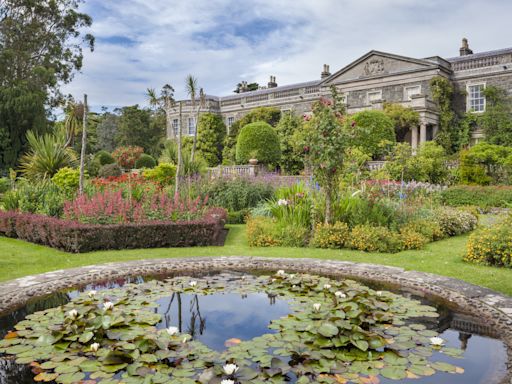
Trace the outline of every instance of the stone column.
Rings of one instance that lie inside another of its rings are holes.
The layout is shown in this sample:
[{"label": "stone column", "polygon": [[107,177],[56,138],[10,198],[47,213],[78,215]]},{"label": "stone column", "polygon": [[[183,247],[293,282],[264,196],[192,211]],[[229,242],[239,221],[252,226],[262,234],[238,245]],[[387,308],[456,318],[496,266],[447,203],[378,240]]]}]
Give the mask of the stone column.
[{"label": "stone column", "polygon": [[426,142],[426,138],[427,138],[426,134],[427,126],[425,122],[422,122],[420,125],[420,144],[422,144]]},{"label": "stone column", "polygon": [[415,152],[418,146],[418,127],[411,127],[411,146],[413,150],[413,152]]}]

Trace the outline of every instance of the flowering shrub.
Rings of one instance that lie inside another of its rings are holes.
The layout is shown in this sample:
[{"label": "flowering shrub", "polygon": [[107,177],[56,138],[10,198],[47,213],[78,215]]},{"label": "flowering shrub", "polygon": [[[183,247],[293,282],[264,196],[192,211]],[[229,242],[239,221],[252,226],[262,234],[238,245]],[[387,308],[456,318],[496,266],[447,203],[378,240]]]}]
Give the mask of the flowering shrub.
[{"label": "flowering shrub", "polygon": [[350,236],[350,230],[347,224],[342,222],[337,222],[333,224],[326,224],[318,223],[315,228],[314,235],[312,239],[311,246],[318,248],[324,248],[339,249],[349,244]]},{"label": "flowering shrub", "polygon": [[420,249],[429,242],[429,239],[422,234],[416,231],[409,227],[401,228],[400,234],[400,238],[402,245],[402,250]]},{"label": "flowering shrub", "polygon": [[157,221],[172,221],[191,220],[199,218],[204,212],[204,208],[207,202],[207,197],[204,200],[199,197],[194,200],[190,199],[185,200],[178,197],[170,198],[165,192],[157,193],[146,197],[138,201],[130,197],[125,198],[121,191],[111,191],[107,190],[90,197],[84,195],[77,197],[74,201],[65,203],[64,208],[64,219],[91,224],[109,224],[140,223],[154,220]]},{"label": "flowering shrub", "polygon": [[352,229],[350,236],[349,247],[352,248],[363,251],[372,252],[399,252],[402,248],[402,244],[400,236],[397,232],[392,231],[385,227],[381,227],[368,225],[358,225]]},{"label": "flowering shrub", "polygon": [[492,227],[482,229],[472,234],[469,238],[467,246],[467,251],[463,260],[480,264],[491,265],[512,268],[512,217],[502,222],[497,224]]},{"label": "flowering shrub", "polygon": [[478,223],[478,219],[472,214],[468,212],[447,207],[436,210],[435,216],[436,220],[445,236],[455,236],[469,232],[475,229]]},{"label": "flowering shrub", "polygon": [[141,156],[144,152],[144,149],[142,147],[134,146],[127,146],[125,147],[120,147],[115,150],[112,155],[116,161],[122,168],[126,169],[130,169],[134,168],[136,162]]},{"label": "flowering shrub", "polygon": [[419,219],[413,220],[405,224],[400,227],[400,233],[405,234],[414,232],[421,235],[426,238],[428,242],[435,241],[445,238],[446,236],[438,222],[432,218],[427,219]]},{"label": "flowering shrub", "polygon": [[298,226],[282,223],[280,224],[267,217],[256,217],[254,218],[250,218],[247,222],[247,233],[249,245],[259,247],[285,246],[290,247],[303,247],[307,245],[309,240],[309,229]]},{"label": "flowering shrub", "polygon": [[110,164],[108,164],[101,166],[98,171],[98,176],[102,178],[115,177],[121,176],[122,174],[122,170],[118,164],[114,163]]},{"label": "flowering shrub", "polygon": [[130,197],[138,201],[145,197],[147,197],[161,191],[161,186],[155,182],[147,179],[139,174],[126,173],[119,176],[115,176],[104,178],[96,178],[91,180],[92,187],[88,191],[88,195],[91,196],[99,192],[110,191],[121,191],[124,198]]}]

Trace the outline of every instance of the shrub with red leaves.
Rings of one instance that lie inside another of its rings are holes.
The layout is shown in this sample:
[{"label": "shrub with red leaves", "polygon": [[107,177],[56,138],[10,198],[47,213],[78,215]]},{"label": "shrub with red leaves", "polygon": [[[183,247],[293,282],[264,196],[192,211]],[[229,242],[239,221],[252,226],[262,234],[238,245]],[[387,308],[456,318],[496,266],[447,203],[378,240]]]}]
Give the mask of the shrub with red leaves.
[{"label": "shrub with red leaves", "polygon": [[123,147],[118,147],[112,154],[118,165],[126,169],[130,169],[134,168],[136,162],[141,156],[144,152],[144,148],[137,146],[127,146]]}]

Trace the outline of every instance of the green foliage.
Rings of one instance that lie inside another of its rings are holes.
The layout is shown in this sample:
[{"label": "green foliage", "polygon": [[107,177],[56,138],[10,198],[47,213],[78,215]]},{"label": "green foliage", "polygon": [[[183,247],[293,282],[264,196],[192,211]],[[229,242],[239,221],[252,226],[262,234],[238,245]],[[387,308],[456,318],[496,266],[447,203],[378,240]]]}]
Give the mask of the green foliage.
[{"label": "green foliage", "polygon": [[230,212],[238,212],[249,208],[253,208],[272,197],[274,189],[270,184],[262,180],[254,180],[242,178],[229,179],[223,178],[212,180],[205,184],[201,194],[209,196],[209,205],[213,206],[226,208]]},{"label": "green foliage", "polygon": [[277,125],[280,119],[281,113],[279,109],[272,107],[260,107],[252,110],[240,119],[234,122],[233,125],[229,128],[229,132],[224,141],[224,147],[222,156],[223,160],[223,164],[227,165],[236,164],[236,148],[237,138],[240,131],[245,125],[255,122],[265,121],[273,127]]},{"label": "green foliage", "polygon": [[269,166],[275,165],[279,162],[281,154],[279,143],[279,139],[274,129],[268,124],[264,122],[254,122],[243,127],[237,139],[236,152],[236,159],[238,164],[247,164],[249,160],[255,158],[262,164],[271,165]]},{"label": "green foliage", "polygon": [[21,160],[21,170],[27,178],[39,180],[44,179],[48,179],[52,177],[63,167],[73,167],[77,165],[77,157],[74,151],[66,146],[65,137],[61,131],[54,134],[45,134],[42,136],[38,136],[31,131],[27,132],[27,139],[29,147],[29,151],[25,154]]},{"label": "green foliage", "polygon": [[1,177],[0,180],[0,194],[2,194],[6,192],[11,189],[11,184],[12,184],[9,178],[5,177]]},{"label": "green foliage", "polygon": [[420,120],[419,113],[410,107],[405,107],[399,104],[385,103],[384,106],[384,112],[394,123],[396,142],[403,142],[407,134],[412,127],[416,127],[420,125]]},{"label": "green foliage", "polygon": [[351,147],[358,147],[365,153],[376,159],[382,158],[396,141],[395,134],[395,126],[393,120],[382,111],[374,110],[364,110],[353,115],[346,119],[344,128],[347,133],[349,142]]},{"label": "green foliage", "polygon": [[347,224],[342,222],[337,221],[333,224],[327,224],[319,223],[315,226],[314,235],[311,241],[311,246],[317,248],[321,248],[340,249],[345,247],[349,245],[350,235],[350,230]]},{"label": "green foliage", "polygon": [[501,267],[512,268],[512,220],[510,217],[488,228],[482,228],[471,235],[467,244],[467,251],[464,257],[465,261],[482,264]]},{"label": "green foliage", "polygon": [[274,192],[274,197],[267,202],[268,209],[273,218],[277,220],[280,225],[307,228],[311,228],[312,223],[312,219],[311,215],[312,211],[312,200],[309,195],[309,191],[302,182],[293,185],[279,188]]},{"label": "green foliage", "polygon": [[390,155],[389,161],[385,165],[385,169],[389,174],[393,180],[428,182],[434,184],[443,184],[447,181],[449,174],[448,168],[446,167],[447,157],[443,147],[435,142],[431,141],[420,145],[417,155],[413,156],[411,146],[406,143],[397,143]]},{"label": "green foliage", "polygon": [[75,194],[78,190],[79,185],[80,171],[79,169],[75,169],[68,167],[64,167],[59,170],[52,178],[53,183],[58,187],[68,196]]},{"label": "green foliage", "polygon": [[280,141],[281,155],[281,159],[280,164],[281,168],[285,173],[293,175],[299,174],[304,168],[304,152],[302,147],[297,150],[296,139],[297,134],[301,133],[303,126],[303,119],[291,113],[284,113],[276,127],[276,130]]},{"label": "green foliage", "polygon": [[116,136],[117,138],[118,132],[119,117],[115,114],[109,112],[105,112],[101,117],[96,128],[97,141],[96,146],[99,149],[111,152],[117,147]]},{"label": "green foliage", "polygon": [[107,164],[101,167],[98,172],[98,177],[102,178],[115,177],[122,176],[123,172],[119,165],[115,163],[111,164]]},{"label": "green foliage", "polygon": [[463,210],[446,207],[444,207],[437,210],[434,217],[439,225],[444,236],[457,236],[471,231],[475,229],[478,223],[478,218],[469,212]]},{"label": "green foliage", "polygon": [[90,34],[83,35],[82,32],[93,23],[89,16],[78,11],[81,1],[58,0],[52,1],[4,0],[0,8],[0,168],[5,170],[16,165],[17,159],[24,149],[26,133],[31,130],[40,135],[47,129],[45,106],[56,106],[60,98],[59,87],[71,80],[74,72],[82,68],[82,46],[87,44],[92,50],[94,39]]},{"label": "green foliage", "polygon": [[512,187],[508,186],[454,186],[449,188],[441,193],[441,202],[446,205],[455,207],[462,206],[476,206],[483,209],[487,209],[495,207],[500,207],[505,208],[512,204]]},{"label": "green foliage", "polygon": [[[183,176],[191,176],[204,174],[206,172],[207,164],[205,160],[200,155],[196,155],[193,162],[191,159],[191,153],[190,149],[192,144],[192,140],[184,140],[182,144],[182,168],[181,172]],[[177,143],[173,140],[167,140],[164,145],[164,148],[159,159],[159,163],[169,163],[177,165],[178,159],[178,148]]]},{"label": "green foliage", "polygon": [[144,170],[143,174],[144,178],[155,182],[163,186],[170,185],[174,183],[176,172],[176,167],[174,164],[166,163],[161,163],[152,169],[148,169]]},{"label": "green foliage", "polygon": [[392,253],[400,251],[403,246],[403,244],[398,233],[390,230],[386,227],[365,224],[356,226],[351,230],[350,239],[348,243],[349,247],[355,249],[368,252],[388,252]]},{"label": "green foliage", "polygon": [[197,151],[207,163],[209,167],[214,167],[222,162],[222,153],[223,145],[226,134],[226,127],[222,119],[222,117],[217,114],[211,113],[205,113],[200,116],[198,124]]},{"label": "green foliage", "polygon": [[303,247],[307,245],[309,237],[309,229],[284,222],[277,222],[269,217],[259,217],[249,218],[247,222],[247,235],[249,246],[260,247],[272,247],[276,246],[297,247]]},{"label": "green foliage", "polygon": [[101,150],[95,154],[95,160],[96,158],[101,166],[114,163],[116,161],[115,160],[111,154],[105,150]]},{"label": "green foliage", "polygon": [[512,147],[508,147],[485,143],[480,143],[467,150],[461,151],[460,156],[459,179],[462,184],[472,184],[483,185],[503,183],[509,182],[512,175]]},{"label": "green foliage", "polygon": [[156,160],[151,156],[147,154],[143,154],[136,160],[135,164],[135,168],[137,169],[148,168],[150,169],[155,167],[156,165]]},{"label": "green foliage", "polygon": [[512,99],[504,89],[492,86],[485,87],[484,93],[486,100],[486,108],[481,117],[481,125],[484,131],[486,140],[487,141],[492,144],[512,147]]},{"label": "green foliage", "polygon": [[18,210],[25,213],[33,213],[56,217],[60,217],[63,212],[65,193],[54,183],[50,180],[34,181],[21,180],[16,186],[16,188],[9,191],[3,196],[3,205],[6,210]]}]

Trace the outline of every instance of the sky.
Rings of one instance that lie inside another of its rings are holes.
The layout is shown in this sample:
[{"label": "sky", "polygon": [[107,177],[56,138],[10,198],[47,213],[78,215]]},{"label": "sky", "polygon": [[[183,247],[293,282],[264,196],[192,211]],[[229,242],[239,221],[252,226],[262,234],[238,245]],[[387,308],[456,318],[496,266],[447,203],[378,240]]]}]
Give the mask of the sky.
[{"label": "sky", "polygon": [[238,83],[244,80],[266,86],[270,75],[276,76],[278,85],[283,85],[319,79],[323,64],[329,64],[332,74],[371,50],[378,50],[418,58],[438,55],[446,58],[457,56],[462,37],[467,37],[474,53],[512,47],[512,37],[509,30],[512,0],[243,0],[85,0],[80,9],[93,17],[93,25],[88,31],[96,37],[95,52],[85,52],[83,70],[62,90],[79,98],[86,92],[93,111],[103,106],[111,108],[137,104],[147,105],[146,91],[149,87],[158,90],[167,83],[175,88],[177,99],[186,98],[185,79],[188,74],[192,74],[207,94],[221,96],[232,94]]}]

